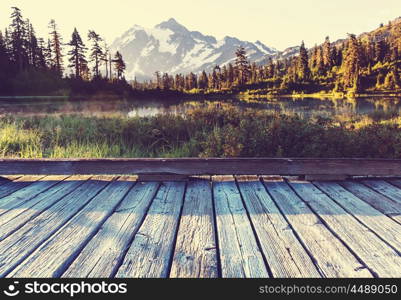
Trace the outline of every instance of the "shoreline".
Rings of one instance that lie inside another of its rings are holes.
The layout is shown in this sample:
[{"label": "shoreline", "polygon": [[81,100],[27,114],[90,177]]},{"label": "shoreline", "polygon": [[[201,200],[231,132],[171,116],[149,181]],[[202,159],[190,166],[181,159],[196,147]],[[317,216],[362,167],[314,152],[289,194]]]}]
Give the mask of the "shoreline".
[{"label": "shoreline", "polygon": [[228,94],[205,94],[201,93],[197,94],[165,95],[155,95],[149,94],[149,96],[141,95],[127,95],[105,94],[79,95],[23,95],[19,96],[13,95],[0,95],[0,101],[12,99],[18,100],[41,99],[61,99],[74,101],[75,100],[85,100],[89,101],[94,100],[110,99],[115,100],[120,99],[124,99],[132,101],[145,101],[151,99],[152,101],[179,100],[225,100],[229,98],[234,98],[240,100],[259,100],[279,98],[292,98],[301,99],[306,98],[329,99],[352,99],[373,97],[390,98],[401,98],[401,92],[395,91],[391,92],[387,92],[357,93],[353,94],[340,92],[334,93],[323,93],[321,92],[304,94],[306,93],[278,94],[248,94],[243,92]]},{"label": "shoreline", "polygon": [[392,98],[401,98],[401,92],[391,92],[385,93],[387,92],[359,93],[352,94],[340,92],[334,93],[323,93],[319,92],[317,93],[303,93],[281,94],[238,94],[237,97],[245,99],[261,99],[284,98],[296,98],[300,99],[305,98],[331,99],[352,99],[373,97]]}]

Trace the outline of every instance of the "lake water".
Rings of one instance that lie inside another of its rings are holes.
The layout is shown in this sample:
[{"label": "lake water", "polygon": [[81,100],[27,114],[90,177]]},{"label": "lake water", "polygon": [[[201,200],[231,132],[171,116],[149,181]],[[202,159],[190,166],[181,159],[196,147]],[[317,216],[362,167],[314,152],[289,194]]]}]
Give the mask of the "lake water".
[{"label": "lake water", "polygon": [[[0,97],[0,117],[8,114],[20,116],[49,115],[71,114],[89,116],[115,116],[138,117],[153,116],[159,114],[174,114],[183,115],[190,110],[199,107],[204,107],[212,105],[219,105],[221,101],[193,101],[187,100],[177,101],[167,100],[163,101],[150,99],[146,101],[142,100],[104,99],[100,100],[93,99],[71,100],[60,97],[56,98],[48,97],[24,97],[12,98]],[[278,98],[251,102],[238,99],[227,99],[223,101],[225,106],[236,106],[242,109],[248,108],[290,114],[296,113],[305,116],[318,116],[331,117],[340,116],[349,117],[357,115],[367,115],[379,113],[386,113],[383,115],[401,114],[401,98],[367,98],[334,100],[330,99],[302,98]]]}]

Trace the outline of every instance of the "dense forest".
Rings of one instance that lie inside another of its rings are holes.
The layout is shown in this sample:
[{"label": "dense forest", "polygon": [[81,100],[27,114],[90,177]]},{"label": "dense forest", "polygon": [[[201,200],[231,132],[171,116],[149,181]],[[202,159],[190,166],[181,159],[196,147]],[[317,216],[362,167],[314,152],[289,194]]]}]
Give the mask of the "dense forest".
[{"label": "dense forest", "polygon": [[235,62],[226,66],[216,66],[210,74],[203,72],[199,75],[191,73],[185,76],[179,75],[172,76],[156,73],[155,86],[162,88],[172,88],[182,90],[192,90],[194,93],[207,90],[214,91],[248,90],[250,94],[287,94],[300,92],[305,93],[315,93],[319,92],[334,93],[344,92],[351,95],[363,92],[400,92],[401,86],[401,17],[385,25],[381,24],[379,28],[369,33],[359,35],[349,34],[347,39],[331,43],[328,36],[323,43],[308,50],[302,41],[297,55],[285,59],[275,60],[270,57],[265,65],[258,65],[247,60],[245,49],[241,47],[237,49]]},{"label": "dense forest", "polygon": [[[29,94],[67,94],[71,92],[80,93],[90,93],[100,89],[105,91],[118,92],[131,89],[124,78],[125,64],[120,52],[111,53],[105,41],[95,31],[90,30],[87,36],[91,44],[88,49],[83,42],[78,30],[74,29],[69,42],[64,43],[54,19],[49,21],[49,35],[47,39],[37,37],[33,26],[29,19],[24,19],[19,8],[13,6],[10,26],[0,33],[0,94],[12,95]],[[64,66],[64,58],[66,54],[68,59],[68,65]],[[94,67],[89,69],[89,63]],[[105,72],[101,72],[102,66]]]},{"label": "dense forest", "polygon": [[[55,20],[50,20],[48,39],[38,37],[31,22],[23,17],[20,9],[13,7],[10,26],[0,33],[0,95],[63,95],[68,96],[105,95],[108,101],[110,95],[133,97],[149,97],[216,96],[241,93],[259,97],[282,94],[307,94],[316,93],[341,97],[356,96],[361,93],[401,94],[401,18],[370,32],[358,36],[350,34],[347,39],[331,42],[327,37],[322,44],[307,50],[302,42],[298,54],[284,59],[266,58],[266,63],[258,65],[250,62],[243,47],[238,47],[235,60],[229,64],[215,67],[210,73],[169,74],[157,72],[152,80],[141,82],[126,80],[124,74],[125,68],[124,57],[118,52],[113,53],[99,34],[93,30],[87,32],[88,45],[85,44],[79,31],[75,28],[67,42],[63,41]],[[358,115],[326,117],[269,112],[259,109],[247,109],[233,108],[229,101],[208,107],[200,107],[181,115],[168,114],[145,117],[96,116],[53,114],[19,116],[8,113],[0,117],[0,157],[52,157],[263,157],[356,157],[401,158],[401,118],[398,111],[387,110],[378,111],[371,115]],[[357,101],[357,99],[347,99],[343,101]]]},{"label": "dense forest", "polygon": [[[248,61],[245,49],[240,45],[237,50],[235,62],[221,66],[215,66],[212,72],[208,73],[204,71],[200,74],[171,74],[156,72],[153,80],[139,82],[135,80],[127,82],[124,76],[125,64],[122,56],[118,51],[112,54],[106,43],[99,34],[92,30],[87,33],[90,46],[85,45],[78,30],[74,29],[69,41],[64,43],[54,20],[49,21],[49,36],[45,39],[37,36],[31,22],[23,17],[19,8],[13,6],[11,16],[11,24],[0,35],[0,95],[75,95],[107,92],[134,96],[146,94],[160,95],[207,94],[228,94],[244,92],[256,95],[262,95],[321,92],[354,95],[359,93],[386,92],[399,93],[401,86],[401,17],[371,32],[359,35],[349,34],[348,38],[331,43],[328,36],[322,45],[317,45],[311,49],[306,49],[303,41],[299,49],[299,54],[285,59],[266,58],[266,64],[258,65]],[[64,61],[68,61],[68,65],[64,66]]]}]

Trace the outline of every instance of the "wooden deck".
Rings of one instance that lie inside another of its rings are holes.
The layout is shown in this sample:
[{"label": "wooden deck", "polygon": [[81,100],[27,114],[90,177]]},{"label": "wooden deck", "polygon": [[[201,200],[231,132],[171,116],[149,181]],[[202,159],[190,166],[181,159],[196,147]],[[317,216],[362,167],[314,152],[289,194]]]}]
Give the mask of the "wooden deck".
[{"label": "wooden deck", "polygon": [[27,175],[23,176],[5,176],[0,179],[0,277],[281,277],[401,277],[401,178],[371,179],[364,178],[333,182],[292,180],[268,176],[198,176],[187,181],[139,182],[135,176],[101,175]]}]

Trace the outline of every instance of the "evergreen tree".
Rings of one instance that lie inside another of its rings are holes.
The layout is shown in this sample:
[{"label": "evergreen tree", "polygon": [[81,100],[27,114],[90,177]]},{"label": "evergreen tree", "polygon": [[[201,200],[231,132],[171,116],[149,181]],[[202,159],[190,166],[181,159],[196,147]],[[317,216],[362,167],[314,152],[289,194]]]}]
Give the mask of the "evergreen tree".
[{"label": "evergreen tree", "polygon": [[399,23],[398,26],[393,26],[391,34],[392,36],[391,46],[392,56],[392,60],[397,60],[401,58],[401,26]]},{"label": "evergreen tree", "polygon": [[381,39],[381,40],[376,41],[374,45],[375,61],[378,62],[383,62],[385,57],[385,47],[384,40]]},{"label": "evergreen tree", "polygon": [[185,89],[187,90],[191,90],[197,88],[197,76],[192,72],[190,72],[185,78]]},{"label": "evergreen tree", "polygon": [[257,66],[255,62],[254,61],[251,65],[250,70],[250,82],[253,84],[258,82],[258,78],[259,78],[258,74],[259,74]]},{"label": "evergreen tree", "polygon": [[234,66],[230,63],[228,64],[227,77],[227,88],[231,88],[234,82],[235,73],[234,68]]},{"label": "evergreen tree", "polygon": [[244,47],[240,46],[241,47],[238,47],[235,53],[236,57],[235,62],[235,67],[236,79],[239,85],[242,85],[246,83],[250,78],[250,65],[246,55],[246,52]]},{"label": "evergreen tree", "polygon": [[173,85],[171,81],[171,77],[167,74],[169,73],[164,73],[162,76],[162,88],[163,90],[167,90],[171,89]]},{"label": "evergreen tree", "polygon": [[76,28],[74,28],[74,30],[72,34],[71,40],[68,44],[71,48],[72,49],[68,52],[70,65],[68,66],[74,69],[74,73],[76,79],[84,77],[82,76],[88,72],[87,67],[87,61],[85,57],[85,52],[87,49],[84,44]]},{"label": "evergreen tree", "polygon": [[36,63],[37,64],[36,67],[40,69],[45,70],[47,69],[47,61],[46,54],[47,48],[46,50],[45,44],[43,38],[38,38],[37,43]]},{"label": "evergreen tree", "polygon": [[8,75],[6,74],[9,72],[10,64],[9,57],[6,44],[6,41],[1,31],[0,32],[0,67],[1,65],[0,72],[0,80],[1,80]]},{"label": "evergreen tree", "polygon": [[22,71],[26,66],[24,61],[24,57],[27,57],[26,49],[24,46],[26,45],[25,41],[26,31],[26,25],[23,19],[20,9],[16,7],[12,7],[12,12],[11,16],[12,22],[10,27],[11,29],[10,34],[11,32],[11,47],[12,45],[11,51],[12,59],[19,71]]},{"label": "evergreen tree", "polygon": [[58,31],[56,23],[54,19],[52,19],[49,24],[50,32],[50,49],[52,64],[52,69],[54,69],[59,76],[62,76],[64,70],[63,63],[62,44],[62,40],[61,36]]},{"label": "evergreen tree", "polygon": [[330,70],[331,69],[333,65],[332,54],[332,50],[330,40],[328,36],[327,36],[323,45],[322,50],[323,64],[326,71]]},{"label": "evergreen tree", "polygon": [[212,75],[211,73],[209,84],[209,88],[214,89],[218,89],[218,80],[219,80],[217,75],[216,70],[213,70]]},{"label": "evergreen tree", "polygon": [[43,68],[45,67],[43,49],[41,48],[43,45],[43,40],[40,41],[41,45],[39,45],[39,41],[36,37],[35,31],[31,23],[27,19],[28,35],[28,41],[27,45],[28,53],[29,65],[30,65],[37,69]]},{"label": "evergreen tree", "polygon": [[227,82],[228,74],[228,70],[226,65],[224,65],[221,70],[220,80],[221,84],[222,89],[223,88],[227,88]]},{"label": "evergreen tree", "polygon": [[113,61],[117,77],[118,81],[119,80],[123,79],[123,75],[125,71],[126,67],[126,65],[124,61],[122,56],[118,50],[116,53]]},{"label": "evergreen tree", "polygon": [[215,66],[210,77],[209,83],[209,87],[212,89],[220,89],[220,68],[219,66]]},{"label": "evergreen tree", "polygon": [[276,75],[275,66],[275,65],[272,58],[270,56],[269,61],[269,62],[267,66],[267,72],[266,77],[268,78],[272,78]]},{"label": "evergreen tree", "polygon": [[365,56],[368,62],[369,63],[374,61],[375,57],[374,44],[372,40],[371,35],[368,35],[366,39],[366,42],[364,48]]},{"label": "evergreen tree", "polygon": [[109,64],[109,75],[110,75],[109,79],[112,80],[113,80],[112,64],[113,62],[111,52],[110,50],[109,52],[108,60]]},{"label": "evergreen tree", "polygon": [[177,91],[178,90],[182,91],[185,87],[185,81],[182,74],[176,74],[174,82],[174,87]]},{"label": "evergreen tree", "polygon": [[289,83],[293,83],[298,82],[299,76],[299,57],[297,58],[293,58],[288,61],[287,72],[287,82]]},{"label": "evergreen tree", "polygon": [[[1,62],[5,62],[6,61],[8,57],[7,56],[7,52],[6,43],[2,33],[0,29],[0,60]],[[4,66],[3,63],[2,66]]]},{"label": "evergreen tree", "polygon": [[299,52],[299,54],[297,62],[297,77],[302,81],[308,80],[310,77],[310,70],[308,64],[308,54],[303,41],[302,41]]},{"label": "evergreen tree", "polygon": [[52,49],[50,39],[48,39],[47,45],[44,49],[43,52],[47,68],[50,69],[54,68],[53,67],[53,62]]},{"label": "evergreen tree", "polygon": [[318,47],[315,43],[315,45],[313,49],[312,48],[312,53],[309,60],[309,66],[312,72],[316,72],[317,65]]},{"label": "evergreen tree", "polygon": [[320,45],[317,49],[316,70],[317,74],[320,75],[321,75],[325,74],[326,70],[328,67],[328,65],[325,65],[324,51],[322,47]]},{"label": "evergreen tree", "polygon": [[[108,78],[109,78],[109,66],[108,68],[109,57],[108,59],[110,51],[108,47],[106,42],[104,42],[104,44],[103,49],[104,47],[103,56],[101,58],[105,65],[105,77]],[[111,73],[111,70],[110,71]]]},{"label": "evergreen tree", "polygon": [[104,57],[104,53],[100,43],[102,39],[95,31],[91,30],[90,30],[88,34],[88,38],[92,43],[92,45],[90,55],[90,61],[94,63],[93,71],[95,79],[100,77],[100,69],[99,69],[101,62]]},{"label": "evergreen tree", "polygon": [[343,72],[343,83],[345,88],[349,87],[353,87],[354,89],[358,90],[359,86],[359,82],[360,78],[359,78],[361,67],[361,50],[359,42],[354,34],[350,34],[349,37],[347,47],[345,51],[344,58],[342,66]]},{"label": "evergreen tree", "polygon": [[208,77],[205,71],[203,70],[200,76],[199,75],[198,86],[200,89],[207,89],[209,84],[208,81]]},{"label": "evergreen tree", "polygon": [[155,75],[155,80],[156,86],[154,86],[158,89],[160,89],[162,85],[161,80],[161,75],[159,71],[157,71],[153,74]]}]

